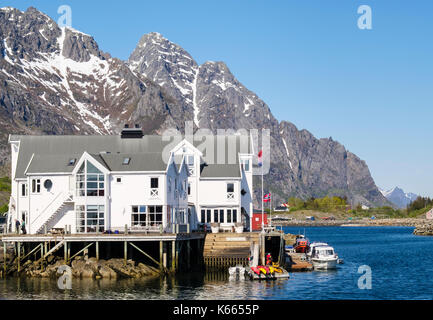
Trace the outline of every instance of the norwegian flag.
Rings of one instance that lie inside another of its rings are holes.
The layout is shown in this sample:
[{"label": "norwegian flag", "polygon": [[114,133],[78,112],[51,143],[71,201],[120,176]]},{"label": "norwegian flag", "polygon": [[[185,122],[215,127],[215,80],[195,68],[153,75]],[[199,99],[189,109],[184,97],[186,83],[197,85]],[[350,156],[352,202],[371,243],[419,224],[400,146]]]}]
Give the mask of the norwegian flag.
[{"label": "norwegian flag", "polygon": [[271,200],[271,193],[267,194],[264,196],[264,197],[263,201],[266,202],[270,202]]},{"label": "norwegian flag", "polygon": [[283,203],[282,206],[288,208],[290,207],[288,203]]},{"label": "norwegian flag", "polygon": [[263,166],[263,154],[262,149],[258,154],[258,166],[261,167]]}]

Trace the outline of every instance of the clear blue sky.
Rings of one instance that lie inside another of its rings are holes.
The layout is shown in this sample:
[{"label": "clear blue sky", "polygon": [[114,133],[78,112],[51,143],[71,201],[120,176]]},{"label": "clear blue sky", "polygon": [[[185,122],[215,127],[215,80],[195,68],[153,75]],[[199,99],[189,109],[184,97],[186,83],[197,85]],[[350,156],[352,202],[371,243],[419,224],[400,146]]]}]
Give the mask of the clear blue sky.
[{"label": "clear blue sky", "polygon": [[[233,73],[244,85],[259,95],[271,108],[278,120],[289,120],[301,129],[307,129],[318,137],[332,137],[366,161],[378,186],[387,189],[398,185],[407,191],[433,196],[433,7],[433,1],[383,0],[304,0],[264,1],[248,0],[190,1],[186,0],[146,1],[61,1],[15,0],[0,2],[2,6],[13,6],[23,10],[32,5],[57,20],[57,8],[63,4],[71,5],[73,27],[94,36],[102,49],[121,59],[127,59],[142,34],[155,31],[183,47],[200,63],[210,60],[226,62]],[[373,30],[361,30],[357,28],[358,6],[371,5],[373,16]]]}]

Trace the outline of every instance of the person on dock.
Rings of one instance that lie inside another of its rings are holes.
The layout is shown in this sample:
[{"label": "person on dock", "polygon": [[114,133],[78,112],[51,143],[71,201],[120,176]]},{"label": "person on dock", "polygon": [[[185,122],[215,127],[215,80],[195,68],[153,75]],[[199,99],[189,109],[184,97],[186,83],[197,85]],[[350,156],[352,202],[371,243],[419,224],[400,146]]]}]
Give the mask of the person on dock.
[{"label": "person on dock", "polygon": [[20,225],[21,225],[18,219],[17,218],[15,222],[16,228],[16,233],[19,234],[20,230]]},{"label": "person on dock", "polygon": [[22,234],[26,235],[24,234],[28,233],[26,231],[26,227],[24,219],[21,225]]},{"label": "person on dock", "polygon": [[266,256],[266,265],[272,265],[272,257],[270,253],[269,252]]}]

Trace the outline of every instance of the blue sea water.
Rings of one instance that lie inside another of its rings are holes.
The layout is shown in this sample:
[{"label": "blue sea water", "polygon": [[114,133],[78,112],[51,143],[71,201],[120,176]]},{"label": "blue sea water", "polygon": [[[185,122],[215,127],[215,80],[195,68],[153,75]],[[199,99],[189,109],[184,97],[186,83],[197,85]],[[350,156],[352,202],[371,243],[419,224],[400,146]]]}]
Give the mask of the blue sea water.
[{"label": "blue sea water", "polygon": [[[298,300],[334,300],[347,299],[351,300],[366,299],[388,300],[401,299],[433,299],[433,237],[412,236],[413,228],[401,227],[309,227],[305,229],[306,236],[312,241],[322,241],[327,242],[334,247],[338,254],[345,262],[334,271],[318,271],[303,273],[291,273],[291,278],[287,280],[265,281],[237,281],[229,280],[226,274],[189,273],[167,278],[113,281],[109,280],[73,280],[72,290],[65,291],[58,289],[56,281],[40,279],[14,279],[0,280],[0,299],[154,299],[202,299],[215,299],[230,300],[243,299]],[[371,289],[360,289],[358,285],[360,277],[365,275],[357,272],[360,266],[368,266],[371,270]],[[297,227],[285,227],[283,231],[291,233],[304,233],[304,229]]]}]

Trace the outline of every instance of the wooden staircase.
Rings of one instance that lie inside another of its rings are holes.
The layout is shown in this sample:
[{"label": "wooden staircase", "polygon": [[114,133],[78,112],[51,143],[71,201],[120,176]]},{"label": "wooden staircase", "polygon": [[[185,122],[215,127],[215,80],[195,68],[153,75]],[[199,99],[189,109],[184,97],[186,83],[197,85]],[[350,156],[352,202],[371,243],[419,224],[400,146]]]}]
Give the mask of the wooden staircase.
[{"label": "wooden staircase", "polygon": [[259,243],[259,233],[245,233],[241,234],[233,233],[221,233],[213,234],[211,233],[206,235],[203,254],[205,266],[208,268],[217,269],[224,269],[238,265],[249,266],[249,259],[252,254],[253,242]]}]

